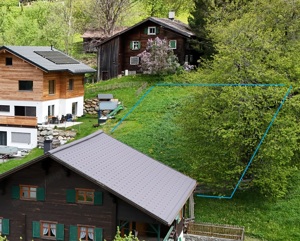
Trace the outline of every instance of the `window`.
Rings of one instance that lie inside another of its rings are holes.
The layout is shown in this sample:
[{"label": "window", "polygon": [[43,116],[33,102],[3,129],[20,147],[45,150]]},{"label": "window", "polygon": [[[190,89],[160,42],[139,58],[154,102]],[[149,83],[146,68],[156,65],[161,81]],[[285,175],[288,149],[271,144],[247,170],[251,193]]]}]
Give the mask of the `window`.
[{"label": "window", "polygon": [[55,105],[49,105],[48,108],[48,116],[53,116],[54,115],[54,111]]},{"label": "window", "polygon": [[150,35],[156,35],[158,32],[156,27],[148,27],[148,29],[147,34]]},{"label": "window", "polygon": [[44,238],[56,240],[64,240],[64,225],[62,224],[58,224],[57,222],[45,221],[33,221],[32,226],[32,234],[33,238]]},{"label": "window", "polygon": [[45,199],[45,193],[44,188],[36,187],[38,186],[28,185],[21,185],[17,186],[13,186],[12,189],[12,198],[15,199],[27,200],[38,201],[44,201]]},{"label": "window", "polygon": [[175,40],[170,40],[169,43],[169,48],[172,49],[176,49],[177,47],[177,41]]},{"label": "window", "polygon": [[93,227],[89,227],[79,226],[78,229],[78,236],[80,239],[81,240],[94,240],[94,229]]},{"label": "window", "polygon": [[34,116],[35,118],[36,114],[36,107],[24,106],[15,106],[15,116]]},{"label": "window", "polygon": [[77,116],[78,102],[72,102],[72,114],[73,116]]},{"label": "window", "polygon": [[12,132],[11,135],[11,141],[14,143],[19,143],[30,144],[31,142],[31,134],[29,133],[16,132]]},{"label": "window", "polygon": [[139,57],[135,56],[136,57],[130,57],[130,65],[138,65],[139,63]]},{"label": "window", "polygon": [[140,48],[140,41],[131,41],[130,44],[130,49],[133,50],[139,50]]},{"label": "window", "polygon": [[0,105],[0,112],[10,112],[10,106],[8,105]]},{"label": "window", "polygon": [[103,240],[102,233],[103,233],[102,228],[98,228],[91,226],[79,225],[77,226],[70,226],[70,241],[76,241],[80,240],[84,241],[101,241]]},{"label": "window", "polygon": [[7,144],[7,132],[5,131],[0,131],[0,145],[6,146]]},{"label": "window", "polygon": [[68,90],[73,90],[74,88],[74,80],[73,79],[69,79],[68,86]]},{"label": "window", "polygon": [[55,94],[55,80],[49,80],[49,94]]},{"label": "window", "polygon": [[37,187],[35,186],[25,186],[21,185],[20,188],[20,199],[32,199],[36,200]]},{"label": "window", "polygon": [[193,60],[193,55],[185,55],[185,62],[188,63],[193,63],[194,59]]},{"label": "window", "polygon": [[102,192],[97,191],[90,189],[77,188],[75,189],[68,189],[66,195],[66,199],[68,203],[80,203],[87,204],[102,205]]},{"label": "window", "polygon": [[12,66],[13,62],[11,57],[6,57],[6,66]]},{"label": "window", "polygon": [[19,90],[22,91],[32,91],[33,89],[33,81],[25,80],[20,80],[19,83]]},{"label": "window", "polygon": [[9,219],[5,219],[0,217],[0,233],[4,235],[9,235]]},{"label": "window", "polygon": [[90,203],[94,203],[94,190],[82,189],[76,189],[76,201],[79,202]]}]

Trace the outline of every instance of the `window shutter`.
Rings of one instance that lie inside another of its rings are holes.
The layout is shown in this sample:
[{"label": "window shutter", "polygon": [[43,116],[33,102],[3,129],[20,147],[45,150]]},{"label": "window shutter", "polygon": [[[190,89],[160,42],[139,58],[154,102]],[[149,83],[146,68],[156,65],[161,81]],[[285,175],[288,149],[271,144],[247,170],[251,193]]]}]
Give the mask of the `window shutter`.
[{"label": "window shutter", "polygon": [[176,40],[170,40],[169,45],[171,49],[176,49]]},{"label": "window shutter", "polygon": [[36,221],[33,221],[32,224],[32,234],[33,238],[39,238],[40,236],[40,222]]},{"label": "window shutter", "polygon": [[138,45],[138,49],[142,48],[141,47],[141,42],[139,40]]},{"label": "window shutter", "polygon": [[45,199],[45,192],[44,188],[37,188],[37,201],[44,201]]},{"label": "window shutter", "polygon": [[69,232],[69,241],[78,241],[78,231],[77,226],[74,226],[70,225],[69,230],[70,234]]},{"label": "window shutter", "polygon": [[144,34],[148,34],[148,28],[145,28],[144,30]]},{"label": "window shutter", "polygon": [[9,219],[2,219],[2,234],[7,235],[9,235]]},{"label": "window shutter", "polygon": [[74,189],[68,189],[66,195],[66,201],[69,203],[75,203],[76,201],[76,190]]},{"label": "window shutter", "polygon": [[62,224],[57,224],[56,227],[56,240],[64,240],[64,225]]},{"label": "window shutter", "polygon": [[158,27],[156,27],[156,34],[159,34],[160,30],[160,28]]},{"label": "window shutter", "polygon": [[12,198],[15,199],[20,199],[20,187],[18,186],[13,186],[12,189]]},{"label": "window shutter", "polygon": [[132,51],[133,47],[133,41],[130,41],[130,48]]},{"label": "window shutter", "polygon": [[94,241],[102,241],[103,237],[103,229],[101,228],[95,228],[94,231],[95,238]]},{"label": "window shutter", "polygon": [[102,192],[94,192],[94,205],[102,205],[103,203],[103,196]]}]

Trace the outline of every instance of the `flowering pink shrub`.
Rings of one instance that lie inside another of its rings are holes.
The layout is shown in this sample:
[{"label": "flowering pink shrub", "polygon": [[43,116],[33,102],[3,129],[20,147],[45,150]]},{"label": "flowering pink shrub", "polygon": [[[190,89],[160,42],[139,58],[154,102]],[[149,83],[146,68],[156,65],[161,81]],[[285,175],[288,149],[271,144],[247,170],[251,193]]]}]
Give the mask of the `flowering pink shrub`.
[{"label": "flowering pink shrub", "polygon": [[169,48],[168,40],[156,37],[153,41],[153,39],[148,39],[146,50],[139,54],[138,57],[140,57],[140,66],[143,72],[151,74],[167,74],[174,73],[181,68],[179,62],[178,64],[178,59],[175,55],[172,49]]}]

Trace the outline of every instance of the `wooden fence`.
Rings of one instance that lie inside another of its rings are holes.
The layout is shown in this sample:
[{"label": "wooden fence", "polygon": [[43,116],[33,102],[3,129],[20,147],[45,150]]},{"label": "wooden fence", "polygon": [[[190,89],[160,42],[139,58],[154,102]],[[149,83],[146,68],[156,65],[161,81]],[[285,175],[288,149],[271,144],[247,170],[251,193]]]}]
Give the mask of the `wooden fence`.
[{"label": "wooden fence", "polygon": [[201,236],[206,236],[210,237],[223,238],[229,240],[235,240],[244,241],[244,227],[240,227],[228,225],[222,225],[206,223],[196,223],[190,222],[188,225],[187,230],[187,234],[189,234]]}]

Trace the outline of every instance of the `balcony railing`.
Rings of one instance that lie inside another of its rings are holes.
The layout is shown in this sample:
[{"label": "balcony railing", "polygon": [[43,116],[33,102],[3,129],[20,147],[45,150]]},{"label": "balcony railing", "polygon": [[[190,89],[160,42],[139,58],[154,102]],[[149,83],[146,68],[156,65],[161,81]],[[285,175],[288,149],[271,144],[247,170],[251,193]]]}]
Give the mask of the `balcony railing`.
[{"label": "balcony railing", "polygon": [[0,116],[0,125],[15,126],[25,126],[32,127],[37,126],[37,117],[25,116]]}]

